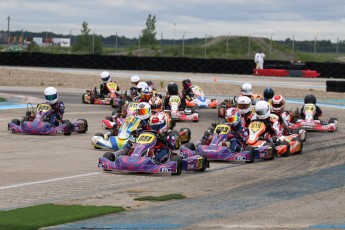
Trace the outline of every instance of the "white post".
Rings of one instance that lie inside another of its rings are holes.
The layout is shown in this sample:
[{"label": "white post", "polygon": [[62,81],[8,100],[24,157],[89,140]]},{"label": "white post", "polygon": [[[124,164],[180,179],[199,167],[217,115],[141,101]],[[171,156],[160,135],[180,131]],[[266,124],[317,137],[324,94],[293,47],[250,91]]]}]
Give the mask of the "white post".
[{"label": "white post", "polygon": [[185,33],[187,32],[184,32],[183,36],[183,40],[182,43],[183,41],[182,46],[182,57],[184,57],[185,52],[185,48],[184,43],[185,45],[184,41],[185,43],[184,39],[185,41]]}]

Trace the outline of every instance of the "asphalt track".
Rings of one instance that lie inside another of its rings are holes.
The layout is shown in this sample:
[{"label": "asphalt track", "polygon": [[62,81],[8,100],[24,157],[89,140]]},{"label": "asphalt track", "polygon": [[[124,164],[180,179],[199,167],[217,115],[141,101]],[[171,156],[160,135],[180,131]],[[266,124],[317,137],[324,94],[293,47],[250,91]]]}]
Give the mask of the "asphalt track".
[{"label": "asphalt track", "polygon": [[[85,134],[73,134],[69,136],[34,136],[13,134],[7,131],[7,124],[11,119],[24,115],[26,109],[0,110],[0,125],[0,160],[0,210],[6,210],[43,203],[73,203],[104,205],[120,205],[127,208],[126,212],[54,227],[52,229],[181,229],[295,229],[308,228],[345,229],[345,156],[344,152],[345,146],[344,117],[344,110],[336,109],[340,122],[338,131],[334,133],[308,133],[303,154],[284,158],[278,158],[272,161],[258,161],[251,164],[211,162],[211,167],[204,173],[184,173],[180,176],[106,173],[97,167],[98,158],[105,152],[94,150],[90,144],[91,136],[97,132],[104,132],[101,126],[101,119],[110,114],[112,110],[110,107],[81,104],[81,92],[62,91],[59,95],[66,105],[65,117],[74,120],[78,118],[86,118],[89,123],[89,131]],[[201,111],[199,123],[178,123],[177,128],[189,126],[192,130],[192,141],[198,140],[204,131],[217,117],[215,110],[207,109]],[[146,195],[164,195],[171,193],[183,193],[188,199],[153,204],[133,201],[134,197]],[[20,94],[41,97],[41,92],[35,89],[20,90]],[[334,110],[324,109],[324,118],[334,116]],[[19,93],[14,89],[2,89],[1,93]],[[33,100],[36,104],[41,100]]]}]

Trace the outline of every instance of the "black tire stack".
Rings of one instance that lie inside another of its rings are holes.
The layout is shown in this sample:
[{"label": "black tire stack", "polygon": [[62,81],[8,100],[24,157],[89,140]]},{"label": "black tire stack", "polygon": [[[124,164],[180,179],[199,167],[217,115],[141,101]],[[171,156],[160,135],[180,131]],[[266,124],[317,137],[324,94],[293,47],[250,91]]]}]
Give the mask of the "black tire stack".
[{"label": "black tire stack", "polygon": [[331,80],[327,80],[326,83],[326,91],[329,92],[345,92],[345,81],[339,81]]}]

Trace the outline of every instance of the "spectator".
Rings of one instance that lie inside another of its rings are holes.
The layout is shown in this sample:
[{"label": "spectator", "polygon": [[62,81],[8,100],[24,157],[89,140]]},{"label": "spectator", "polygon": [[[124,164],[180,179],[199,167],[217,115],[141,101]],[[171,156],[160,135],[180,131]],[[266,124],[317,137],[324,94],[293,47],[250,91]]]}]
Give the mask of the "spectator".
[{"label": "spectator", "polygon": [[254,61],[256,64],[256,69],[263,69],[263,66],[265,55],[262,51],[263,50],[257,50],[259,51],[255,54],[255,58]]}]

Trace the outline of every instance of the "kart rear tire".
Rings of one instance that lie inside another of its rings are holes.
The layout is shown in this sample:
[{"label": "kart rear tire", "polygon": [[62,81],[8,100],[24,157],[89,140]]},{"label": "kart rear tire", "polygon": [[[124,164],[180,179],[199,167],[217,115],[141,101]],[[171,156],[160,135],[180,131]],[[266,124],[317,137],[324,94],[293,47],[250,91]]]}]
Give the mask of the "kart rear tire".
[{"label": "kart rear tire", "polygon": [[80,131],[77,132],[80,133],[86,133],[88,130],[88,123],[86,119],[80,119],[76,120],[79,121],[83,123],[83,125],[84,129]]},{"label": "kart rear tire", "polygon": [[300,151],[298,151],[294,154],[301,154],[303,150],[303,146],[304,144],[302,139],[298,137],[294,137],[293,139],[292,137],[292,141],[299,141],[301,143],[301,147]]},{"label": "kart rear tire", "polygon": [[20,120],[18,119],[12,119],[11,123],[13,123],[19,126],[20,124]]},{"label": "kart rear tire", "polygon": [[86,104],[89,102],[85,101],[85,97],[89,95],[85,93],[82,95],[82,101],[85,105]]},{"label": "kart rear tire", "polygon": [[202,163],[202,168],[196,171],[200,172],[204,172],[209,164],[208,160],[206,156],[199,153],[195,155],[199,155],[203,158]]},{"label": "kart rear tire", "polygon": [[266,142],[265,144],[264,142],[264,146],[270,146],[271,148],[272,154],[273,155],[266,160],[273,160],[276,156],[276,150],[274,144]]},{"label": "kart rear tire", "polygon": [[193,151],[196,151],[196,148],[194,143],[188,143],[183,146]]},{"label": "kart rear tire", "polygon": [[112,152],[107,152],[103,154],[103,157],[113,162],[115,162],[116,158],[114,153]]},{"label": "kart rear tire", "polygon": [[245,149],[245,151],[250,151],[250,161],[246,161],[246,163],[253,163],[255,160],[255,147],[249,146],[248,145]]},{"label": "kart rear tire", "polygon": [[106,120],[113,122],[113,120],[112,116],[106,116],[105,119]]},{"label": "kart rear tire", "polygon": [[90,104],[94,104],[95,102],[96,96],[93,94],[91,94],[90,97]]},{"label": "kart rear tire", "polygon": [[117,110],[113,110],[112,114],[111,115],[113,116],[117,113],[119,112]]},{"label": "kart rear tire", "polygon": [[64,133],[65,136],[67,136],[71,135],[72,131],[72,126],[73,126],[71,122],[68,120],[66,120],[65,119],[64,124],[66,124],[68,128],[67,132]]},{"label": "kart rear tire", "polygon": [[290,156],[291,152],[290,151],[290,145],[288,141],[283,141],[282,140],[281,145],[286,145],[287,146],[287,150],[283,155],[282,153],[282,157],[286,157]]},{"label": "kart rear tire", "polygon": [[339,120],[337,118],[330,118],[328,122],[328,124],[331,123],[336,123],[334,122]]},{"label": "kart rear tire", "polygon": [[176,171],[175,173],[171,173],[171,175],[180,175],[182,172],[182,159],[181,157],[176,155],[177,156],[172,156],[174,157],[170,160],[173,161],[177,162],[176,167]]},{"label": "kart rear tire", "polygon": [[182,128],[178,131],[180,132],[185,131],[183,130],[187,129],[188,136],[187,140],[188,139],[187,141],[181,142],[182,144],[187,143],[190,141],[191,137],[191,130],[188,128]]},{"label": "kart rear tire", "polygon": [[110,102],[111,107],[113,108],[117,108],[118,106],[117,102],[113,99],[111,99]]},{"label": "kart rear tire", "polygon": [[221,107],[218,107],[218,117],[224,118],[223,117],[225,116],[222,116],[220,111],[224,108]]}]

